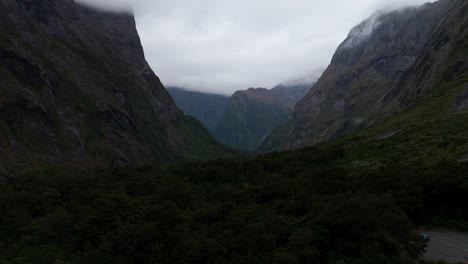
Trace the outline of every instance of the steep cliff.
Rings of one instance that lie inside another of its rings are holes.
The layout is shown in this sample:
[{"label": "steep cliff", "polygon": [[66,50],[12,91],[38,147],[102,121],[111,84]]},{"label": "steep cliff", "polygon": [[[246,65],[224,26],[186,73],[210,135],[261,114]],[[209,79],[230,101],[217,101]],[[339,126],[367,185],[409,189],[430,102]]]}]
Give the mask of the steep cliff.
[{"label": "steep cliff", "polygon": [[230,98],[229,103],[223,117],[216,128],[214,134],[217,139],[226,145],[238,148],[250,150],[256,148],[263,137],[267,135],[270,130],[278,126],[287,122],[295,105],[310,89],[314,83],[306,83],[304,84],[281,84],[270,90],[263,88],[251,88],[247,90],[238,91]]},{"label": "steep cliff", "polygon": [[129,15],[97,11],[78,5],[72,0],[1,0],[0,5],[0,154],[0,171],[31,164],[36,161],[63,162],[82,167],[120,166],[125,165],[139,166],[160,161],[184,160],[190,158],[203,158],[211,154],[218,156],[226,153],[208,134],[206,130],[194,119],[185,116],[175,106],[171,98],[145,60],[133,16]]},{"label": "steep cliff", "polygon": [[[261,149],[266,150],[296,148],[314,144],[335,138],[346,133],[366,127],[415,105],[421,99],[442,92],[447,83],[463,76],[467,71],[467,8],[468,2],[464,0],[441,0],[434,3],[412,8],[408,8],[387,13],[378,13],[354,28],[337,50],[330,65],[314,87],[298,104],[289,123],[274,130],[263,143]],[[466,91],[460,91],[452,98],[457,104],[451,108],[461,109],[466,106]]]},{"label": "steep cliff", "polygon": [[192,91],[177,87],[166,87],[174,100],[176,105],[187,115],[192,116],[198,119],[209,131],[213,132],[216,126],[220,121],[224,113],[229,102],[229,96]]}]

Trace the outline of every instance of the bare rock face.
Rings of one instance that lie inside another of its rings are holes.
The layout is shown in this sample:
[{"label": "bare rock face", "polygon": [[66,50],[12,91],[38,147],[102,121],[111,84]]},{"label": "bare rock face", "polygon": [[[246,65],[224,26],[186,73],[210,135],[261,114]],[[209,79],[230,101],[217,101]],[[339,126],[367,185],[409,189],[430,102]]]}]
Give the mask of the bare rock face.
[{"label": "bare rock face", "polygon": [[132,15],[96,11],[77,4],[72,0],[1,0],[0,5],[0,154],[0,167],[6,168],[19,167],[39,161],[62,162],[83,167],[122,166],[126,165],[139,166],[161,161],[185,159],[192,155],[201,155],[197,147],[214,153],[223,152],[199,123],[183,115],[175,106],[171,98],[157,77],[146,62]]},{"label": "bare rock face", "polygon": [[[441,0],[431,4],[385,13],[378,13],[354,28],[337,50],[330,65],[314,87],[298,104],[289,123],[274,130],[262,144],[261,149],[266,150],[298,148],[329,140],[349,132],[367,127],[396,113],[404,110],[422,98],[436,92],[438,88],[466,73],[468,68],[467,63],[466,45],[468,24],[466,15],[468,2],[464,0]],[[460,99],[453,103],[453,109],[463,108],[464,100]]]}]

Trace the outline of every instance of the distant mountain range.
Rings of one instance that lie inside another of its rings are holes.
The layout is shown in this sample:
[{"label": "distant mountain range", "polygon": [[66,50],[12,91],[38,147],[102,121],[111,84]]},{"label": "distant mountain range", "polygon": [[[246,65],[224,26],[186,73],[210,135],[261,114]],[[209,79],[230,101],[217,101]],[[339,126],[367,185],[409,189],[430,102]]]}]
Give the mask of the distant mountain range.
[{"label": "distant mountain range", "polygon": [[168,87],[168,90],[174,99],[177,106],[183,110],[185,114],[195,117],[201,121],[221,143],[236,148],[250,150],[255,149],[263,138],[267,135],[270,130],[278,126],[287,122],[293,110],[296,103],[308,92],[315,82],[309,81],[307,82],[292,82],[281,84],[271,89],[261,88],[250,88],[246,90],[236,91],[230,98],[225,96],[191,91],[182,88]]}]

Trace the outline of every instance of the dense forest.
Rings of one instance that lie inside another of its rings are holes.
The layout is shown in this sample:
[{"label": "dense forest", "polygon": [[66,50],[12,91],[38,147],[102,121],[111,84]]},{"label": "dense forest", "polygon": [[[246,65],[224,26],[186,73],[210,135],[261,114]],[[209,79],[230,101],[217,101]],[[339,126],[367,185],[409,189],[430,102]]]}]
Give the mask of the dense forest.
[{"label": "dense forest", "polygon": [[355,165],[351,169],[349,161],[363,158],[358,148],[350,148],[340,142],[283,153],[273,153],[252,159],[226,160],[193,163],[182,166],[164,166],[148,168],[85,172],[54,168],[30,169],[19,176],[1,183],[0,192],[0,262],[5,263],[411,263],[424,253],[425,242],[417,231],[419,227],[433,225],[468,230],[466,203],[468,199],[468,163],[447,160],[432,164],[416,161],[385,159],[385,146],[380,146],[381,162],[377,166]]}]

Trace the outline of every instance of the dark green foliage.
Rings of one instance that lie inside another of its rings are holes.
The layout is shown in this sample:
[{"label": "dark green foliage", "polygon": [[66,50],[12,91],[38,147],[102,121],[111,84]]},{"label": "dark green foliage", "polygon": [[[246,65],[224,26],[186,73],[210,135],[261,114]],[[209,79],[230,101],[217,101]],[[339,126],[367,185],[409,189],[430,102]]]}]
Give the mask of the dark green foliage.
[{"label": "dark green foliage", "polygon": [[251,160],[224,160],[197,163],[176,167],[119,170],[115,171],[78,172],[54,169],[30,171],[0,184],[0,260],[10,263],[377,263],[407,263],[421,256],[426,243],[415,233],[415,226],[430,224],[441,219],[468,219],[466,207],[468,179],[466,163],[406,164],[391,161],[377,171],[373,168],[346,169],[337,165],[356,155],[339,145],[332,145],[267,155]]}]

